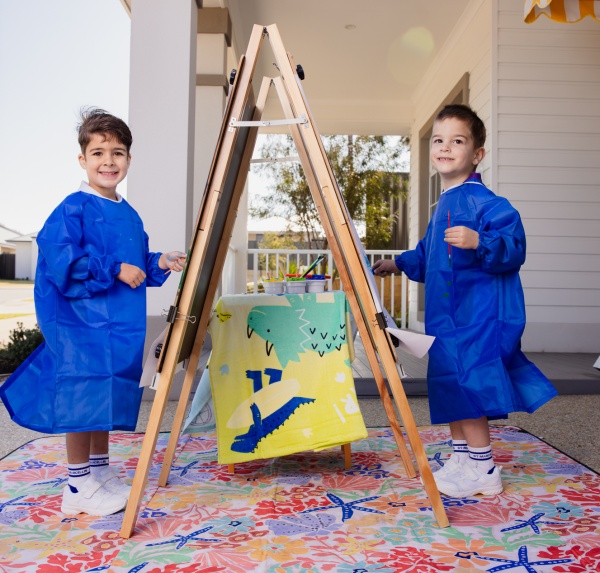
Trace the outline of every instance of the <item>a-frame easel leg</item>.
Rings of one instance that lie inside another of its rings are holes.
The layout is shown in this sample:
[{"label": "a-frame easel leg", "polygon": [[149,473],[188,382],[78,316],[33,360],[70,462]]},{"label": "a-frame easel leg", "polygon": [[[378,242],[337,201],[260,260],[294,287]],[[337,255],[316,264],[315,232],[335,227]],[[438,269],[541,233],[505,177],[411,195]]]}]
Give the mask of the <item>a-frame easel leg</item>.
[{"label": "a-frame easel leg", "polygon": [[184,417],[199,361],[203,344],[203,340],[196,339],[193,350],[188,362],[186,373],[170,433],[168,444],[164,456],[161,471],[158,481],[158,485],[162,487],[166,486],[180,435]]},{"label": "a-frame easel leg", "polygon": [[[167,356],[165,360],[165,365],[161,374],[162,383],[159,381],[152,406],[133,481],[121,528],[121,537],[129,538],[135,526],[141,500],[143,496],[159,433],[171,386],[176,363],[176,345],[167,348]],[[174,327],[179,331],[184,327],[180,323]]]},{"label": "a-frame easel leg", "polygon": [[[168,481],[170,470],[183,423],[184,418],[204,339],[206,333],[199,329],[195,340],[192,354],[190,358],[186,375],[180,396],[172,427],[169,442],[165,454],[158,484],[164,487]],[[237,210],[237,205],[245,187],[246,178],[258,133],[258,128],[251,128],[248,135],[248,139],[245,147],[232,202],[235,209],[231,209],[225,225],[220,251],[220,260],[224,260],[232,229],[235,222],[235,217]],[[270,78],[264,78],[259,91],[252,120],[259,121],[262,117],[271,82]],[[216,272],[210,282],[218,281],[219,277]]]},{"label": "a-frame easel leg", "polygon": [[325,153],[322,143],[307,105],[294,66],[284,48],[276,26],[267,26],[268,36],[294,117],[309,117],[308,125],[297,131],[301,139],[301,144],[295,147],[305,149],[306,154],[303,166],[305,173],[311,173],[317,188],[313,194],[314,202],[321,204],[324,211],[322,218],[329,243],[356,321],[369,335],[363,338],[364,346],[372,345],[372,350],[379,355],[410,442],[434,513],[440,527],[450,526],[437,488],[397,370],[394,355],[387,333],[376,324],[377,311],[373,293],[368,283],[362,258],[363,253]]}]

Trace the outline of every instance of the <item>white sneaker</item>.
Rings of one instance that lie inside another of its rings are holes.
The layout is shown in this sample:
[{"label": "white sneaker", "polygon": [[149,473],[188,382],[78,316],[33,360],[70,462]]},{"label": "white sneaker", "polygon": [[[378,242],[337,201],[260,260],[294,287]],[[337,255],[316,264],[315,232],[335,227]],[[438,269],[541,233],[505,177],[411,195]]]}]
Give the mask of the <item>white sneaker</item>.
[{"label": "white sneaker", "polygon": [[114,514],[125,508],[127,504],[127,499],[120,495],[112,493],[103,487],[101,483],[91,476],[78,488],[78,493],[73,493],[68,485],[64,486],[61,510],[64,514],[74,515],[72,514],[84,513],[95,516],[104,516]]},{"label": "white sneaker", "polygon": [[444,478],[457,472],[461,469],[463,463],[460,462],[460,457],[458,454],[452,453],[449,458],[442,467],[433,472],[434,477],[440,478]]},{"label": "white sneaker", "polygon": [[[458,454],[452,453],[448,459],[443,466],[433,472],[433,476],[435,480],[442,478],[453,475],[461,469],[462,465],[460,461],[460,457]],[[423,483],[422,475],[421,477],[421,483]]]},{"label": "white sneaker", "polygon": [[105,489],[112,493],[120,495],[128,499],[131,490],[130,486],[123,482],[114,468],[109,466],[104,469],[100,475],[95,476]]},{"label": "white sneaker", "polygon": [[484,472],[475,462],[469,460],[461,466],[459,471],[441,478],[436,478],[437,472],[434,476],[438,490],[445,495],[460,499],[473,496],[478,494],[487,495],[495,495],[500,494],[503,490],[501,475],[501,467],[495,465],[491,473]]}]

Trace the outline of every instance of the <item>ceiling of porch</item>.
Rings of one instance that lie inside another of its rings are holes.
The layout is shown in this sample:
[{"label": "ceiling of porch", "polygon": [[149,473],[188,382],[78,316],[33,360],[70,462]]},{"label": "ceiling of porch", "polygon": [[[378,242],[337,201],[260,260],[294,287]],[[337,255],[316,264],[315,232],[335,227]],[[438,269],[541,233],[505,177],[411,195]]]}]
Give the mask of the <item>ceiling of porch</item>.
[{"label": "ceiling of porch", "polygon": [[[233,28],[233,49],[238,55],[245,52],[254,25],[277,25],[285,48],[303,68],[306,76],[302,85],[321,134],[386,134],[408,135],[413,117],[415,90],[428,67],[446,43],[471,0],[371,0],[203,0],[204,7],[225,7],[229,9]],[[255,76],[276,76],[270,48],[264,43]],[[267,109],[266,117],[280,116],[279,108],[272,103]]]}]

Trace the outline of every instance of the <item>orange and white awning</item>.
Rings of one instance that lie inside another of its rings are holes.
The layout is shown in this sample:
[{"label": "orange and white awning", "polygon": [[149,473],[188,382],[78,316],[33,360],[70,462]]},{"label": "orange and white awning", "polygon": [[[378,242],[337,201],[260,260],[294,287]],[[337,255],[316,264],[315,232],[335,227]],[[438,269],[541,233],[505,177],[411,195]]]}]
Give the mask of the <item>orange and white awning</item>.
[{"label": "orange and white awning", "polygon": [[526,23],[532,23],[542,14],[556,22],[569,23],[577,22],[588,16],[589,16],[600,22],[600,0],[525,0],[524,19]]}]

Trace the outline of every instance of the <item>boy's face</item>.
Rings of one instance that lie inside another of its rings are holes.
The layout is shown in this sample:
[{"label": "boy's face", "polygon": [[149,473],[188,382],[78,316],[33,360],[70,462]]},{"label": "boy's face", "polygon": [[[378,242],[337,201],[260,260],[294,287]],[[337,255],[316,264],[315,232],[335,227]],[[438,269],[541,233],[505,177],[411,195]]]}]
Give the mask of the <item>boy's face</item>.
[{"label": "boy's face", "polygon": [[131,158],[127,151],[127,147],[115,138],[108,139],[104,134],[94,133],[83,154],[78,155],[81,167],[86,170],[89,185],[106,198],[116,199],[116,187],[126,177]]},{"label": "boy's face", "polygon": [[468,124],[457,118],[446,118],[434,123],[432,136],[430,157],[433,166],[440,175],[444,190],[454,186],[462,184],[474,170],[476,166],[483,158],[485,154],[484,148],[475,148],[474,141]]}]

